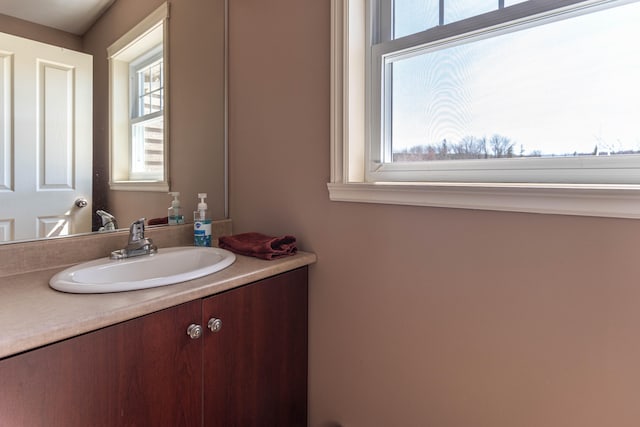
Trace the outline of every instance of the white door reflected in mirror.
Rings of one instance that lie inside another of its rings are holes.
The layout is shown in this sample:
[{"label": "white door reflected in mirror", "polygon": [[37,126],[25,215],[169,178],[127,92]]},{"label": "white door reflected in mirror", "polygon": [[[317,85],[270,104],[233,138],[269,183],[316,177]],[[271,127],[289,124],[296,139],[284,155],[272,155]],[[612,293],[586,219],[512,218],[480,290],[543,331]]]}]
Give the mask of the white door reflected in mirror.
[{"label": "white door reflected in mirror", "polygon": [[19,240],[59,236],[91,231],[91,208],[76,205],[76,200],[83,198],[91,207],[92,185],[92,56],[78,52],[6,34],[0,32],[0,156],[0,241]]}]

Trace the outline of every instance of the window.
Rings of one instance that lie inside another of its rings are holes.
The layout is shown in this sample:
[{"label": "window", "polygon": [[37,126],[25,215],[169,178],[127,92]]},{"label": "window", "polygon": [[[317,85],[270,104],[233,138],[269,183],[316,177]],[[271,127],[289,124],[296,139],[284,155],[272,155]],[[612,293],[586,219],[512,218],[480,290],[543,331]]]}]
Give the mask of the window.
[{"label": "window", "polygon": [[[606,216],[639,217],[640,163],[640,126],[634,118],[640,116],[640,85],[635,77],[640,70],[640,60],[631,52],[640,32],[635,24],[640,17],[640,1],[573,1],[560,8],[556,1],[474,0],[346,0],[334,2],[333,15],[332,181],[329,185],[331,200],[357,201]],[[602,207],[602,196],[607,198],[607,207]]]},{"label": "window", "polygon": [[111,174],[110,185],[112,189],[144,191],[168,191],[167,125],[167,65],[165,59],[168,55],[165,41],[167,32],[168,5],[164,4],[121,38],[108,49],[110,68],[110,104]]},{"label": "window", "polygon": [[162,49],[159,47],[148,53],[149,58],[144,57],[132,62],[130,69],[131,93],[131,164],[130,177],[134,179],[149,179],[162,180],[164,159],[164,79]]}]

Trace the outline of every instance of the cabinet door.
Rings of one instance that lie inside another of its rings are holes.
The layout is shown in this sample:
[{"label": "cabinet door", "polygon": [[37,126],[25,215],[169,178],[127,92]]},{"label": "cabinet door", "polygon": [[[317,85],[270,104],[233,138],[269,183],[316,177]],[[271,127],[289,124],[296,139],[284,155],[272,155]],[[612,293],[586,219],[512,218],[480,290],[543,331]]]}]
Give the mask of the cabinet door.
[{"label": "cabinet door", "polygon": [[203,303],[203,326],[207,326],[210,319],[221,319],[222,326],[218,333],[205,328],[204,341],[204,425],[226,427],[240,426],[275,427],[307,426],[307,268],[305,267],[205,299]]},{"label": "cabinet door", "polygon": [[0,361],[0,426],[35,426],[60,427],[115,426],[194,426],[201,424],[202,339],[190,339],[185,332],[190,323],[197,323],[201,317],[201,302],[198,300],[41,348]]}]

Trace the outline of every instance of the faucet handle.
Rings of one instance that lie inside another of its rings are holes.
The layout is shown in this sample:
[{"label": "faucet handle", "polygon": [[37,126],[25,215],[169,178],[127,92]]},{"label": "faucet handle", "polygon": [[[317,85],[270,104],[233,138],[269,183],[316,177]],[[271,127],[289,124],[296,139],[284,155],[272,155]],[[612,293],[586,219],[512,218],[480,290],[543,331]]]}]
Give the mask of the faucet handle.
[{"label": "faucet handle", "polygon": [[132,223],[130,227],[129,238],[129,243],[135,243],[143,239],[144,239],[144,227],[145,229],[144,223],[146,218],[140,218]]}]

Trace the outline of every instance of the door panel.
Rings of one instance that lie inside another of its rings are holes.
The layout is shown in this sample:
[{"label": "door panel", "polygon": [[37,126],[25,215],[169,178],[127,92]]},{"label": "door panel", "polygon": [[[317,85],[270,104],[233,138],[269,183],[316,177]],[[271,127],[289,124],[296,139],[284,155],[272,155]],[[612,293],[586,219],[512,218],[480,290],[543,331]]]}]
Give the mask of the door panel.
[{"label": "door panel", "polygon": [[197,323],[201,316],[201,302],[197,300],[12,357],[0,361],[0,426],[43,427],[180,426],[191,427],[200,425],[202,418],[202,339],[191,340],[185,331],[190,323]]},{"label": "door panel", "polygon": [[219,332],[212,332],[206,328],[204,336],[204,425],[211,427],[277,427],[284,426],[299,427],[306,426],[307,398],[307,268],[302,268],[205,299],[202,306],[203,324],[205,328],[212,317],[222,320],[222,326]]},{"label": "door panel", "polygon": [[[3,234],[0,238],[29,239],[91,231],[92,151],[92,56],[85,54],[1,33],[0,35],[0,220],[12,227],[11,232]],[[79,198],[87,199],[87,207],[77,207],[74,202]],[[43,223],[50,223],[54,217],[56,226],[43,226]]]}]

